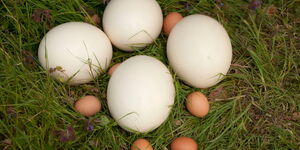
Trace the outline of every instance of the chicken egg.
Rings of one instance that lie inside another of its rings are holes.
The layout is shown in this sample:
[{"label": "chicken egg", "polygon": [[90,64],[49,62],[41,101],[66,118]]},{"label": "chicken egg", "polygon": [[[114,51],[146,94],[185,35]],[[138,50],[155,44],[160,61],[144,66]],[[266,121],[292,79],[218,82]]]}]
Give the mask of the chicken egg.
[{"label": "chicken egg", "polygon": [[164,19],[163,26],[163,30],[166,35],[169,35],[173,27],[183,18],[181,14],[176,12],[171,12],[173,13],[169,13]]},{"label": "chicken egg", "polygon": [[135,141],[134,142],[131,147],[130,150],[153,150],[153,149],[149,141],[145,139],[138,139]]},{"label": "chicken egg", "polygon": [[189,112],[193,115],[197,117],[203,117],[208,114],[209,110],[209,104],[206,96],[203,94],[199,92],[194,92],[190,94],[189,94],[186,101],[186,106]]},{"label": "chicken egg", "polygon": [[121,63],[118,63],[114,65],[109,69],[108,74],[111,76],[113,73]]},{"label": "chicken egg", "polygon": [[192,139],[188,137],[182,136],[183,137],[179,137],[174,140],[171,144],[171,150],[197,150],[198,148],[198,146],[196,142]]},{"label": "chicken egg", "polygon": [[101,103],[99,99],[97,97],[93,96],[85,96],[83,97],[77,101],[76,101],[75,105],[75,109],[81,114],[84,116],[90,116],[94,115],[100,111],[101,109]]}]

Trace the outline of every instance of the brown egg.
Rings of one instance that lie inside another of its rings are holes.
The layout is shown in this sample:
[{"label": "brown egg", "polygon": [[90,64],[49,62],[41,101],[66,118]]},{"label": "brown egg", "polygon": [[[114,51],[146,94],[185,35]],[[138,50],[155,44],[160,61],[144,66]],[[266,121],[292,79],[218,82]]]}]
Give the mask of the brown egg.
[{"label": "brown egg", "polygon": [[100,19],[99,15],[95,14],[91,16],[91,20],[92,20],[94,24],[99,25],[101,22],[101,17]]},{"label": "brown egg", "polygon": [[163,30],[166,35],[169,35],[173,27],[183,18],[181,14],[176,12],[171,12],[173,13],[169,13],[164,19],[163,26]]},{"label": "brown egg", "polygon": [[197,144],[194,140],[188,137],[182,136],[183,137],[179,137],[174,140],[171,144],[171,150],[197,150],[198,145]]},{"label": "brown egg", "polygon": [[101,108],[101,104],[98,98],[94,96],[85,96],[83,97],[77,101],[76,101],[75,105],[75,109],[81,114],[85,116],[90,116],[94,115],[99,112]]},{"label": "brown egg", "polygon": [[132,145],[130,149],[131,150],[153,150],[153,149],[150,143],[145,139],[137,139]]},{"label": "brown egg", "polygon": [[190,94],[189,94],[186,101],[186,106],[189,112],[193,115],[197,117],[203,117],[208,114],[209,110],[209,104],[207,99],[206,96],[199,92],[194,92]]},{"label": "brown egg", "polygon": [[113,73],[121,63],[118,63],[114,65],[109,69],[108,74],[111,76]]}]

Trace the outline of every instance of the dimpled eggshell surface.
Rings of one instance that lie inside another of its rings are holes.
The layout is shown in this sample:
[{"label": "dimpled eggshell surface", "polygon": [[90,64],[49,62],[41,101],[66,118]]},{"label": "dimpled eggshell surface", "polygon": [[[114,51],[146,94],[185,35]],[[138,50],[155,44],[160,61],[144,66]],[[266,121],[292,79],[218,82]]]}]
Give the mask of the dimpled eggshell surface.
[{"label": "dimpled eggshell surface", "polygon": [[114,45],[118,48],[125,51],[133,51],[136,49],[140,49],[151,43],[158,37],[161,32],[162,27],[163,23],[163,18],[162,11],[158,3],[154,0],[111,0],[105,9],[103,16],[103,27],[105,32],[108,36]]},{"label": "dimpled eggshell surface", "polygon": [[112,46],[109,40],[102,30],[92,25],[86,23],[80,22],[69,22],[57,26],[49,31],[44,37],[41,42],[39,46],[39,50],[38,54],[39,60],[41,64],[46,70],[50,72],[53,77],[63,82],[67,82],[70,84],[79,84],[86,83],[90,81],[109,66],[112,56]]},{"label": "dimpled eggshell surface", "polygon": [[130,58],[124,61],[112,75],[109,82],[107,94],[108,106],[111,114],[121,127],[129,131],[143,132],[148,132],[153,130],[162,124],[167,118],[174,102],[175,94],[175,90],[172,77],[167,67],[157,59],[148,56],[138,55]]},{"label": "dimpled eggshell surface", "polygon": [[226,31],[222,25],[214,19],[210,17],[203,15],[195,14],[197,15],[191,15],[184,18],[174,27],[169,36],[167,43],[167,54],[169,62],[171,66],[178,76],[185,82],[190,85],[194,87],[201,88],[207,88],[212,86],[220,82],[223,77],[228,71],[230,67],[232,56],[232,48],[230,39]]}]

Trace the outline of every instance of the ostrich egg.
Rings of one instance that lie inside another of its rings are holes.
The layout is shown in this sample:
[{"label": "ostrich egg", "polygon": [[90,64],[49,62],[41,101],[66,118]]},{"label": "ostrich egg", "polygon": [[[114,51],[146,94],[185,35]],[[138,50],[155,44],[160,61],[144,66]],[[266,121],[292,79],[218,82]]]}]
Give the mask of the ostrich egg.
[{"label": "ostrich egg", "polygon": [[67,83],[72,85],[85,83],[89,82],[99,75],[104,70],[109,66],[112,56],[112,46],[109,40],[105,34],[98,28],[92,25],[86,23],[80,22],[69,22],[57,26],[49,31],[43,38],[39,46],[38,56],[42,67],[49,71],[50,75],[59,80]]},{"label": "ostrich egg", "polygon": [[105,9],[103,16],[103,25],[104,31],[110,39],[114,46],[122,50],[127,51],[132,51],[136,50],[141,49],[150,44],[158,37],[161,32],[163,23],[163,18],[162,11],[158,3],[154,0],[111,0]]},{"label": "ostrich egg", "polygon": [[184,18],[179,22],[175,26],[172,30],[168,38],[167,45],[167,56],[170,64],[174,71],[183,81],[192,86],[198,88],[207,88],[213,86],[222,80],[222,79],[227,73],[229,69],[231,64],[232,54],[232,48],[230,39],[225,29],[219,22],[212,18],[204,15],[195,14],[197,15],[191,15]]},{"label": "ostrich egg", "polygon": [[175,94],[175,88],[174,88],[172,76],[167,67],[162,62],[152,57],[140,55],[129,58],[119,65],[119,66],[112,75],[109,81],[107,92],[107,100],[110,113],[120,126],[126,130],[136,132],[149,132],[160,126],[167,118],[174,102]]}]

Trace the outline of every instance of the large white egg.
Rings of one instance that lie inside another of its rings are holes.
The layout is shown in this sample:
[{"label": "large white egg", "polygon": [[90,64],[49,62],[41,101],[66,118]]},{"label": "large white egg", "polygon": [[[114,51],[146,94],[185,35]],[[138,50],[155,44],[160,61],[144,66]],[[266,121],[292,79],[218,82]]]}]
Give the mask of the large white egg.
[{"label": "large white egg", "polygon": [[184,18],[173,28],[168,38],[167,45],[167,54],[169,62],[171,66],[178,76],[185,82],[190,85],[194,87],[201,88],[207,88],[212,86],[220,82],[222,78],[226,75],[230,67],[232,56],[232,48],[230,39],[226,31],[222,25],[214,19],[204,15],[191,15]]},{"label": "large white egg", "polygon": [[140,55],[129,58],[123,62],[115,71],[112,75],[109,81],[107,95],[108,106],[111,114],[121,127],[129,131],[143,132],[148,132],[153,130],[162,124],[167,118],[174,102],[175,94],[175,90],[172,77],[167,67],[160,61],[152,57]]},{"label": "large white egg", "polygon": [[80,22],[69,22],[57,26],[49,31],[44,37],[41,42],[39,46],[38,56],[41,64],[46,70],[48,70],[53,77],[63,82],[66,82],[70,84],[79,84],[86,83],[92,80],[100,73],[108,67],[111,61],[112,55],[112,46],[107,36],[98,28],[92,25],[86,23]]},{"label": "large white egg", "polygon": [[161,31],[163,23],[163,18],[162,11],[158,3],[154,0],[111,0],[105,9],[103,17],[103,27],[105,32],[108,36],[114,45],[118,48],[125,51],[132,51],[143,48],[147,45],[153,42],[159,35]]}]

